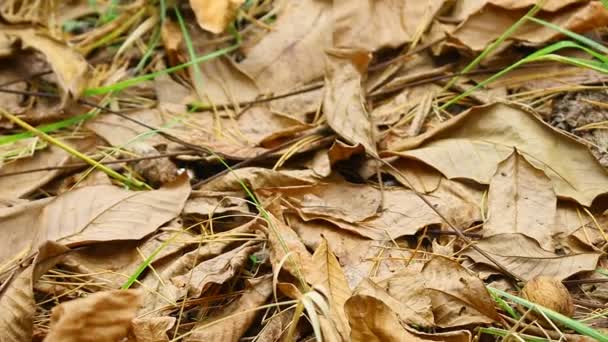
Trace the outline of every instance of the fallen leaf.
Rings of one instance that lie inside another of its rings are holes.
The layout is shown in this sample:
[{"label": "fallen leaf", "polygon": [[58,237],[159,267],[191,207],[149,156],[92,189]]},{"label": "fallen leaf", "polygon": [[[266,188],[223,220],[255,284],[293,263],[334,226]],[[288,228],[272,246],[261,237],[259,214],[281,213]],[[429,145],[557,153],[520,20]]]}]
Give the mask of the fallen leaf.
[{"label": "fallen leaf", "polygon": [[483,230],[484,238],[500,234],[519,233],[534,239],[545,249],[550,251],[554,250],[553,235],[557,234],[553,229],[557,228],[555,224],[557,199],[552,189],[550,179],[540,170],[530,165],[522,155],[515,151],[510,157],[498,164],[496,174],[491,178],[488,195],[488,205],[489,219],[484,223]]},{"label": "fallen leaf", "polygon": [[199,215],[205,217],[209,217],[229,213],[237,213],[246,214],[250,213],[246,200],[239,197],[241,194],[237,192],[231,192],[223,191],[219,192],[213,191],[206,191],[201,190],[197,191],[192,191],[192,192],[184,207],[183,214],[188,215]]},{"label": "fallen leaf", "polygon": [[[578,272],[595,270],[600,254],[596,253],[584,253],[568,255],[559,255],[542,249],[536,241],[520,234],[501,234],[482,240],[477,243],[477,247],[485,251],[497,261],[505,268],[521,277],[525,280],[529,280],[537,276],[549,276],[562,280]],[[471,258],[474,262],[494,266],[491,262],[477,252],[469,248],[462,254]]]},{"label": "fallen leaf", "polygon": [[265,35],[255,46],[245,52],[246,58],[238,64],[238,68],[242,70],[253,79],[262,91],[283,92],[288,89],[293,89],[323,77],[324,71],[325,49],[332,47],[332,32],[333,26],[332,3],[327,1],[309,0],[286,2],[273,26],[274,30]]},{"label": "fallen leaf", "polygon": [[427,292],[431,299],[436,326],[444,328],[469,325],[470,324],[490,323],[500,320],[495,308],[495,304],[485,287],[483,281],[471,273],[456,262],[444,257],[435,256],[424,265],[421,274],[426,282]]},{"label": "fallen leaf", "polygon": [[370,58],[368,53],[360,51],[351,51],[333,50],[328,53],[325,81],[326,86],[323,106],[324,112],[328,125],[337,133],[353,145],[362,144],[368,153],[377,154],[375,138],[372,125],[370,121],[370,116],[365,107],[364,92],[362,88],[362,78],[367,68]]},{"label": "fallen leaf", "polygon": [[244,292],[238,300],[222,308],[219,314],[210,321],[202,322],[198,324],[192,329],[191,333],[184,341],[230,341],[235,342],[239,341],[261,311],[253,310],[265,303],[272,293],[272,277],[267,276],[250,280],[248,285]]},{"label": "fallen leaf", "polygon": [[169,342],[169,338],[167,332],[172,328],[176,321],[175,317],[163,316],[165,317],[150,317],[136,318],[132,320],[132,332],[137,342]]},{"label": "fallen leaf", "polygon": [[[467,178],[483,184],[489,184],[491,178],[495,173],[498,163],[508,157],[515,148],[535,167],[544,171],[551,180],[553,188],[558,197],[574,199],[583,205],[587,206],[608,187],[608,174],[598,163],[586,146],[555,130],[525,111],[502,104],[493,105],[474,108],[415,138],[408,139],[389,148],[396,154],[419,160],[434,167],[449,178]],[[565,154],[573,158],[562,158]],[[504,120],[505,115],[511,119]],[[545,146],[553,146],[550,150]]]},{"label": "fallen leaf", "polygon": [[399,0],[379,1],[358,1],[342,1],[334,2],[333,13],[335,19],[333,36],[335,47],[376,51],[382,48],[396,48],[421,36],[424,32],[438,11],[443,6],[444,0],[424,1],[403,1]]},{"label": "fallen leaf", "polygon": [[[9,208],[0,208],[0,225],[3,234],[10,237],[4,249],[0,253],[0,264],[23,249],[32,249],[47,240],[55,241],[68,246],[79,246],[94,242],[141,239],[178,215],[181,211],[190,191],[190,187],[187,177],[181,177],[178,181],[158,190],[137,192],[124,190],[113,186],[99,186],[80,188],[57,197],[39,200]],[[34,228],[25,230],[20,227],[32,227]],[[72,213],[66,216],[66,212]]]},{"label": "fallen leaf", "polygon": [[402,341],[425,342],[429,340],[419,338],[404,329],[399,320],[395,312],[391,310],[388,306],[378,299],[367,295],[354,295],[348,299],[345,305],[345,310],[349,320],[352,329],[351,338],[353,342],[395,342]]},{"label": "fallen leaf", "polygon": [[401,158],[391,163],[399,172],[384,166],[383,169],[394,177],[400,183],[404,186],[409,188],[411,185],[415,191],[423,193],[429,193],[435,191],[439,186],[442,178],[443,178],[441,174],[431,167],[414,159],[407,159]]},{"label": "fallen leaf", "polygon": [[142,293],[137,290],[114,290],[93,293],[84,298],[75,299],[58,305],[53,308],[51,315],[51,320],[49,333],[44,340],[45,342],[66,341],[117,341],[127,337],[131,324],[142,301]]},{"label": "fallen leaf", "polygon": [[190,0],[190,5],[193,10],[196,17],[197,21],[201,28],[217,34],[223,32],[235,17],[239,7],[243,4],[244,0]]},{"label": "fallen leaf", "polygon": [[10,36],[17,37],[22,43],[23,48],[32,48],[41,52],[45,57],[54,72],[63,91],[77,98],[86,87],[88,64],[84,57],[73,49],[30,28],[22,29],[4,29],[3,32]]}]

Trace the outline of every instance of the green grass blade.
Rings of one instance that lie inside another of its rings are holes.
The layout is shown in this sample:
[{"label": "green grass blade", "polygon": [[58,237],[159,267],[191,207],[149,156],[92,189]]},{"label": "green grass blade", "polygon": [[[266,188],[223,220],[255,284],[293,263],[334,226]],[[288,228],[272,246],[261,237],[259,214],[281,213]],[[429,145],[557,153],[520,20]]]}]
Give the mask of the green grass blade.
[{"label": "green grass blade", "polygon": [[[608,54],[608,48],[601,44],[593,40],[579,34],[563,28],[559,26],[541,19],[530,17],[528,19],[538,24],[545,26],[561,33],[573,39],[578,42],[605,54]],[[608,0],[603,0],[607,2]]]},{"label": "green grass blade", "polygon": [[[506,337],[512,334],[511,333],[511,332],[505,330],[492,327],[482,327],[478,329],[482,334],[486,334],[494,336],[502,337]],[[522,334],[518,334],[516,335],[524,340],[524,341],[529,342],[548,342],[550,341],[544,338],[536,337]]]},{"label": "green grass blade", "polygon": [[550,319],[583,335],[593,338],[598,341],[603,342],[608,342],[608,336],[586,325],[559,313],[519,297],[489,286],[486,288],[492,293],[508,299],[518,304],[543,314]]},{"label": "green grass blade", "polygon": [[[39,131],[46,133],[48,133],[72,126],[95,116],[96,112],[90,112],[72,117],[64,120],[49,124],[41,125],[34,128]],[[22,139],[29,138],[34,136],[34,134],[28,131],[19,133],[4,136],[0,136],[0,145],[12,143]]]}]

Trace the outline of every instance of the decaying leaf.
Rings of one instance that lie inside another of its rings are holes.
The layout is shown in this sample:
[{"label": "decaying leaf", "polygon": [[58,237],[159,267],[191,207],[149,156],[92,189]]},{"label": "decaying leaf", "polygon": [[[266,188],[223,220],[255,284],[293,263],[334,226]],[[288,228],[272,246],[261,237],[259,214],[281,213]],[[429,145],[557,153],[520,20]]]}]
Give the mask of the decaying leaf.
[{"label": "decaying leaf", "polygon": [[[181,211],[190,191],[190,187],[187,177],[182,177],[177,181],[158,190],[137,192],[124,190],[113,186],[99,186],[80,188],[57,197],[39,200],[8,208],[0,208],[0,229],[3,235],[8,237],[9,241],[0,253],[0,260],[5,261],[24,249],[33,249],[47,240],[54,241],[70,246],[81,245],[93,242],[121,240],[135,240],[140,239],[151,233],[163,224],[176,217]],[[32,227],[32,229],[22,229],[22,227]]]},{"label": "decaying leaf", "polygon": [[54,307],[51,316],[51,325],[49,333],[44,340],[48,342],[71,341],[75,342],[86,341],[117,341],[127,337],[131,324],[142,301],[142,293],[137,290],[116,290],[98,292],[82,298],[69,301]]},{"label": "decaying leaf", "polygon": [[[560,197],[573,199],[584,205],[590,205],[594,198],[608,190],[608,174],[598,163],[586,146],[555,130],[525,111],[503,104],[495,104],[489,106],[479,107],[457,116],[432,130],[419,136],[393,145],[390,149],[400,155],[420,160],[434,167],[449,178],[464,178],[471,179],[483,184],[489,184],[491,178],[495,173],[498,163],[508,157],[515,148],[535,167],[544,171],[551,180],[554,191]],[[565,155],[572,156],[565,159]],[[507,115],[510,119],[504,120]]]},{"label": "decaying leaf", "polygon": [[530,165],[522,155],[516,151],[508,158],[499,164],[496,173],[491,179],[489,188],[488,201],[489,219],[484,225],[483,233],[485,237],[502,234],[513,233],[523,234],[536,240],[546,250],[553,250],[553,239],[555,226],[557,199],[551,187],[550,179],[540,170]]},{"label": "decaying leaf", "polygon": [[132,332],[138,342],[169,342],[169,338],[167,334],[167,331],[172,328],[175,323],[176,319],[175,317],[170,317],[166,316],[164,317],[152,317],[136,318],[132,320]]},{"label": "decaying leaf", "polygon": [[[549,276],[562,280],[574,274],[579,272],[592,270],[596,268],[600,254],[596,253],[581,253],[569,255],[559,255],[542,249],[538,243],[532,239],[520,234],[502,234],[485,239],[477,243],[477,246],[488,253],[502,265],[509,270],[526,280],[532,279],[537,276]],[[475,262],[492,266],[493,264],[477,252],[469,248],[463,254],[471,258]]]},{"label": "decaying leaf", "polygon": [[190,4],[196,16],[199,25],[204,29],[214,33],[220,33],[226,29],[226,28],[234,18],[238,9],[245,0],[190,0]]}]

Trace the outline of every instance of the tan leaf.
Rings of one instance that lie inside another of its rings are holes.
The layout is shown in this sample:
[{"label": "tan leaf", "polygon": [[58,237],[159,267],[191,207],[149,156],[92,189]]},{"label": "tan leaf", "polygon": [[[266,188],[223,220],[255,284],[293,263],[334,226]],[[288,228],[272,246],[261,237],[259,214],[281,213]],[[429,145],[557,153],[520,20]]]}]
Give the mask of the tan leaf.
[{"label": "tan leaf", "polygon": [[345,305],[345,310],[349,320],[352,331],[351,338],[353,342],[399,342],[404,341],[425,342],[429,340],[419,338],[407,331],[400,323],[396,313],[380,300],[371,296],[363,295],[355,295],[348,299]]},{"label": "tan leaf", "polygon": [[[520,234],[503,234],[491,237],[478,242],[477,246],[488,253],[507,269],[513,272],[525,280],[528,280],[540,275],[554,277],[562,280],[576,273],[583,271],[590,271],[595,269],[600,256],[598,253],[584,253],[561,256],[554,253],[543,250],[536,241]],[[481,263],[491,266],[494,265],[477,252],[471,249],[467,249],[463,254],[471,258],[477,263]]]},{"label": "tan leaf", "polygon": [[[158,227],[176,217],[181,211],[190,191],[190,186],[187,177],[181,177],[178,181],[158,190],[150,191],[128,191],[112,186],[96,186],[77,189],[57,197],[39,200],[9,208],[0,208],[0,230],[4,236],[10,237],[6,242],[6,247],[0,251],[0,264],[25,248],[35,248],[44,241],[55,241],[68,246],[82,245],[93,242],[120,240],[138,240],[155,231]],[[31,229],[22,229],[22,227],[31,227]]]},{"label": "tan leaf", "polygon": [[484,225],[483,230],[484,237],[509,233],[521,233],[538,241],[542,247],[549,251],[553,250],[554,245],[553,241],[556,213],[557,199],[551,187],[551,181],[542,171],[530,165],[522,155],[515,151],[510,157],[498,164],[497,170],[490,182],[488,197],[488,204],[489,218]]},{"label": "tan leaf", "polygon": [[210,321],[200,323],[195,326],[185,341],[228,341],[237,342],[247,330],[261,311],[251,310],[260,306],[265,303],[272,293],[272,277],[267,276],[250,280],[248,285],[241,297],[236,301],[222,308],[220,313]]},{"label": "tan leaf", "polygon": [[398,169],[399,173],[388,167],[384,167],[387,173],[391,174],[399,182],[406,187],[413,186],[414,190],[423,193],[428,193],[436,190],[439,186],[442,176],[439,172],[425,164],[413,159],[405,159],[401,158],[391,164]]},{"label": "tan leaf", "polygon": [[312,262],[320,271],[314,274],[322,276],[322,279],[309,279],[313,286],[321,286],[328,292],[323,292],[329,297],[330,311],[331,318],[338,331],[344,340],[348,340],[350,333],[346,316],[344,312],[344,304],[351,295],[351,291],[349,287],[341,267],[336,257],[329,248],[328,243],[326,239],[322,239],[321,243],[314,253],[312,258]]},{"label": "tan leaf", "polygon": [[197,21],[201,28],[217,34],[223,32],[235,17],[238,10],[244,1],[245,0],[190,0],[190,4],[196,16]]},{"label": "tan leaf", "polygon": [[176,321],[175,317],[163,316],[165,317],[149,317],[137,318],[132,321],[132,330],[137,342],[169,342],[169,338],[167,334],[168,330],[172,328]]},{"label": "tan leaf", "polygon": [[332,3],[327,1],[308,0],[288,1],[280,13],[276,22],[273,26],[274,30],[270,32],[259,42],[246,52],[246,59],[239,63],[238,67],[251,77],[263,91],[281,92],[301,86],[322,77],[324,72],[325,49],[332,47],[332,32],[333,26]]},{"label": "tan leaf", "polygon": [[223,214],[228,213],[226,212],[250,213],[250,211],[245,200],[239,198],[240,193],[234,192],[197,191],[192,191],[190,197],[186,203],[182,214],[190,215],[194,214],[206,217]]},{"label": "tan leaf", "polygon": [[[514,147],[535,167],[544,171],[551,180],[554,191],[560,197],[574,199],[583,205],[590,205],[594,198],[608,190],[608,175],[585,146],[553,129],[527,112],[504,104],[495,104],[490,106],[478,107],[457,116],[434,129],[418,137],[407,140],[389,149],[401,155],[420,160],[434,167],[449,178],[464,178],[471,179],[483,184],[488,184],[499,163],[510,155]],[[564,155],[573,156],[565,159]]]},{"label": "tan leaf", "polygon": [[0,328],[3,332],[2,340],[11,341],[28,341],[32,340],[34,324],[34,315],[36,311],[36,304],[34,297],[33,285],[39,278],[43,274],[53,267],[64,256],[68,249],[55,243],[46,243],[40,247],[38,254],[31,265],[24,268],[17,266],[14,274],[5,279],[2,285],[4,289],[0,297],[0,304],[3,309],[0,315]]},{"label": "tan leaf", "polygon": [[387,47],[396,48],[419,37],[426,29],[444,2],[443,0],[425,1],[412,0],[408,1],[397,0],[377,1],[340,1],[334,2],[333,10],[335,19],[334,28],[334,47],[359,49],[370,51],[374,51]]},{"label": "tan leaf", "polygon": [[493,322],[499,320],[493,300],[487,291],[482,280],[468,271],[456,262],[443,257],[434,257],[425,264],[421,273],[427,284],[427,292],[431,299],[436,326],[443,328]]},{"label": "tan leaf", "polygon": [[368,53],[360,51],[351,51],[333,50],[328,53],[325,82],[326,86],[323,107],[325,116],[330,127],[343,138],[353,145],[362,144],[368,153],[376,154],[376,143],[374,139],[374,129],[370,121],[370,117],[365,107],[364,92],[361,85],[363,75],[366,71],[370,58]]},{"label": "tan leaf", "polygon": [[48,342],[71,341],[75,342],[88,341],[118,341],[126,337],[131,326],[131,322],[135,317],[142,300],[142,293],[137,290],[112,290],[93,293],[84,298],[75,299],[58,305],[53,308],[51,315],[50,331],[44,341]]},{"label": "tan leaf", "polygon": [[88,68],[88,64],[82,55],[81,55],[73,49],[38,32],[33,29],[6,29],[2,31],[9,36],[17,37],[21,41],[24,48],[32,48],[41,52],[45,57],[58,79],[60,85],[63,90],[75,97],[79,96],[86,86],[86,76]]},{"label": "tan leaf", "polygon": [[224,253],[212,259],[201,262],[187,274],[174,277],[170,280],[179,288],[187,288],[187,294],[197,299],[211,284],[222,284],[239,272],[248,261],[249,256],[261,248],[255,241],[249,241],[234,250]]}]

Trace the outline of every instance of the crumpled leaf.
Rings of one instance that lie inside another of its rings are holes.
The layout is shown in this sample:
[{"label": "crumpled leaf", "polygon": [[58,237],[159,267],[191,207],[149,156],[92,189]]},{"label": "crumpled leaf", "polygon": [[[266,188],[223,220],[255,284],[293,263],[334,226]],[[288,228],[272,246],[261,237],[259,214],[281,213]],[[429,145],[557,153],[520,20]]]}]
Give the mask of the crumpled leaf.
[{"label": "crumpled leaf", "polygon": [[6,35],[16,37],[21,41],[24,48],[32,48],[41,52],[46,58],[58,80],[62,89],[66,92],[77,98],[86,87],[88,64],[84,57],[73,49],[30,28],[20,29],[15,29],[11,28],[2,30]]},{"label": "crumpled leaf", "polygon": [[[489,254],[504,267],[526,280],[530,280],[538,276],[549,276],[562,280],[578,272],[595,270],[600,254],[596,253],[581,253],[569,255],[559,255],[542,249],[536,241],[520,234],[502,234],[478,241],[477,246]],[[462,254],[471,258],[474,262],[492,266],[494,265],[475,250],[469,248]]]},{"label": "crumpled leaf", "polygon": [[273,26],[274,30],[265,35],[256,45],[246,51],[246,59],[238,64],[238,68],[243,71],[253,79],[262,91],[283,92],[288,89],[296,88],[322,77],[324,72],[325,49],[332,47],[332,32],[333,26],[332,3],[327,1],[311,0],[303,0],[299,1],[287,1],[285,6],[279,14],[276,22]]},{"label": "crumpled leaf", "polygon": [[165,317],[149,317],[137,318],[132,321],[132,332],[137,342],[169,342],[169,338],[167,334],[168,330],[172,328],[176,321],[176,317],[163,316]]},{"label": "crumpled leaf", "polygon": [[444,257],[435,256],[423,266],[421,273],[426,282],[427,292],[431,299],[436,326],[444,328],[462,326],[470,324],[491,323],[500,319],[496,311],[494,302],[485,287],[483,281],[456,262]]},{"label": "crumpled leaf", "polygon": [[234,18],[240,6],[243,4],[244,0],[190,0],[190,5],[193,10],[199,25],[202,28],[213,33],[220,33],[224,31]]},{"label": "crumpled leaf", "polygon": [[55,241],[68,246],[82,245],[93,242],[141,239],[178,215],[181,211],[190,191],[190,187],[187,177],[181,177],[175,182],[155,191],[128,191],[112,186],[96,186],[77,189],[54,198],[48,198],[27,203],[9,208],[0,208],[0,230],[8,239],[5,247],[0,252],[0,263],[23,250],[33,249],[46,240]]},{"label": "crumpled leaf", "polygon": [[586,146],[557,131],[525,111],[499,103],[487,106],[476,107],[449,120],[430,131],[415,138],[405,140],[388,148],[394,153],[419,160],[434,167],[449,178],[467,178],[483,184],[489,184],[499,162],[507,158],[515,147],[534,167],[544,171],[551,180],[554,191],[560,198],[571,198],[586,206],[590,205],[594,198],[603,193],[608,187],[608,175],[593,156]]},{"label": "crumpled leaf", "polygon": [[353,145],[362,144],[368,153],[377,154],[374,129],[370,121],[370,116],[365,107],[364,92],[362,85],[362,78],[367,68],[370,58],[369,54],[363,51],[331,50],[328,54],[325,81],[326,86],[323,106],[324,112],[328,125],[337,133]]},{"label": "crumpled leaf", "polygon": [[380,300],[374,297],[365,295],[354,295],[348,299],[345,305],[345,310],[349,320],[352,329],[351,338],[353,342],[398,342],[402,341],[427,342],[431,340],[419,338],[407,331],[401,324],[395,312]]},{"label": "crumpled leaf", "polygon": [[93,293],[84,298],[75,299],[58,305],[52,309],[50,331],[44,341],[48,342],[71,341],[75,342],[90,341],[118,341],[126,337],[131,326],[131,321],[135,318],[138,308],[142,301],[142,293],[138,290],[112,290]]},{"label": "crumpled leaf", "polygon": [[191,335],[186,338],[185,341],[228,341],[237,342],[247,330],[261,311],[250,310],[263,305],[272,293],[273,284],[270,276],[263,277],[250,280],[247,287],[241,297],[236,301],[224,307],[219,314],[210,321],[201,322],[194,327]]},{"label": "crumpled leaf", "polygon": [[550,179],[540,170],[530,165],[522,155],[515,151],[509,158],[499,163],[496,174],[491,178],[488,195],[488,205],[489,219],[484,223],[483,232],[484,237],[508,233],[520,233],[536,240],[545,249],[550,251],[554,248],[553,236],[557,227],[555,224],[557,199],[551,187]]}]

